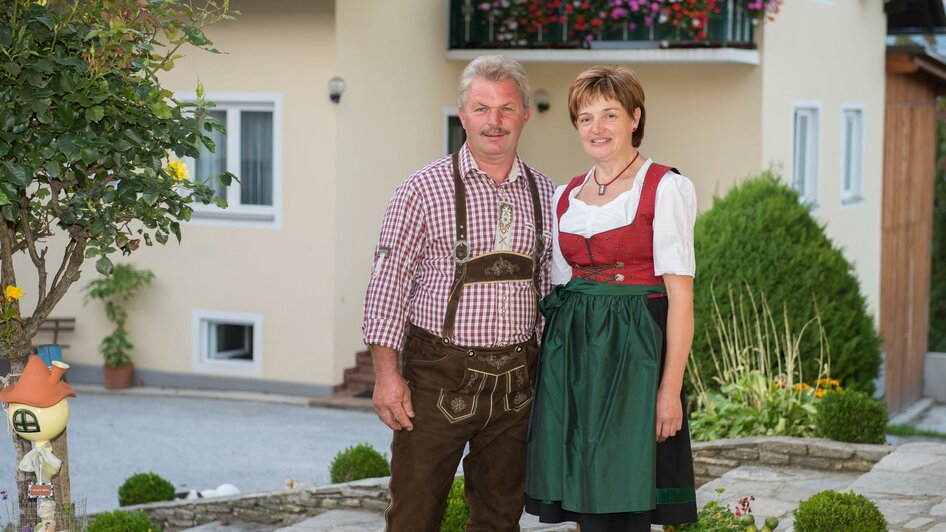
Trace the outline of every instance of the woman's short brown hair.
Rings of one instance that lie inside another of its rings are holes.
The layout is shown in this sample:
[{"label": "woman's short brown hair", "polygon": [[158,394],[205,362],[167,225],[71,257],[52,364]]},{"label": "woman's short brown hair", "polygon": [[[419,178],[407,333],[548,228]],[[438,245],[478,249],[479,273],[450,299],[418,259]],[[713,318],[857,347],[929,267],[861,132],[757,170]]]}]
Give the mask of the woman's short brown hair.
[{"label": "woman's short brown hair", "polygon": [[577,118],[580,109],[598,99],[617,100],[633,118],[634,109],[640,108],[641,112],[640,119],[636,130],[632,136],[632,144],[635,148],[640,146],[643,138],[645,122],[644,90],[636,74],[631,70],[622,66],[604,66],[598,65],[590,68],[579,74],[570,87],[568,99],[568,111],[573,125],[577,127]]}]

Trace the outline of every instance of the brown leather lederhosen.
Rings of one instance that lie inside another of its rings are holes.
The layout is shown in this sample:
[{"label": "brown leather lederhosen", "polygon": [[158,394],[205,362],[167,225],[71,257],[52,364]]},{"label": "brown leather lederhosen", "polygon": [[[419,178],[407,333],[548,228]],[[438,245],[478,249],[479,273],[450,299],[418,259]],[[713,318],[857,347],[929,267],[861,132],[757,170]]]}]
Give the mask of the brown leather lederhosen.
[{"label": "brown leather lederhosen", "polygon": [[458,157],[453,154],[456,206],[456,241],[453,254],[455,268],[441,337],[418,327],[409,327],[403,351],[403,375],[409,386],[415,414],[412,431],[396,431],[392,442],[391,479],[390,483],[391,503],[385,513],[388,532],[439,530],[447,494],[466,445],[471,451],[463,463],[467,497],[472,512],[468,530],[499,532],[517,530],[524,502],[525,448],[538,350],[535,336],[522,343],[496,347],[459,346],[454,344],[454,323],[464,285],[532,280],[538,304],[541,259],[544,253],[542,206],[535,177],[527,166],[525,171],[533,203],[536,239],[532,256],[510,252],[492,252],[470,258],[465,187],[460,175]]}]

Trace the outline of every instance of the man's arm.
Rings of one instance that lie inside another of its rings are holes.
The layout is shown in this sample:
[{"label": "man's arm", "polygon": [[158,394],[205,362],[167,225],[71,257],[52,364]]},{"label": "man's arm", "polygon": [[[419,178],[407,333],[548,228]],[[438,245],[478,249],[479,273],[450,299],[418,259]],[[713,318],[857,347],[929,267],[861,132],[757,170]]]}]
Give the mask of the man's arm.
[{"label": "man's arm", "polygon": [[406,382],[400,375],[397,364],[398,350],[387,347],[372,344],[371,349],[376,378],[373,396],[373,404],[377,415],[386,425],[395,430],[407,429],[409,431],[413,429],[411,420],[414,416],[411,399],[411,394]]},{"label": "man's arm", "polygon": [[377,414],[384,423],[395,430],[413,429],[410,419],[413,415],[409,389],[398,371],[397,352],[402,343],[404,328],[409,316],[410,300],[410,284],[415,273],[418,259],[426,238],[426,218],[415,190],[406,182],[397,189],[385,213],[365,301],[365,313],[363,327],[364,341],[371,349],[376,376],[373,403]]}]

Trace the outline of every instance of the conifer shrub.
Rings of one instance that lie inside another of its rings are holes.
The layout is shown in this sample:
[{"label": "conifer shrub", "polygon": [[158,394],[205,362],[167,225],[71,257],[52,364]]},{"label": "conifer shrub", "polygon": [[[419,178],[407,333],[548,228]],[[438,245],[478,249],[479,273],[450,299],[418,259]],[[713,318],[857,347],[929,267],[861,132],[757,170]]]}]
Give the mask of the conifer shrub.
[{"label": "conifer shrub", "polygon": [[464,532],[469,518],[469,507],[464,495],[464,481],[463,477],[455,477],[448,496],[446,509],[444,515],[441,526],[441,532]]},{"label": "conifer shrub", "polygon": [[831,393],[824,396],[818,403],[816,421],[817,432],[820,436],[838,441],[856,443],[880,444],[885,442],[886,426],[889,416],[885,405],[864,393],[854,391],[842,393]]},{"label": "conifer shrub", "polygon": [[929,324],[929,351],[946,352],[946,99],[938,101],[936,156],[937,163],[935,175],[932,249]]},{"label": "conifer shrub", "polygon": [[821,532],[825,531],[848,532],[884,532],[888,530],[887,521],[876,505],[869,499],[852,491],[847,493],[839,493],[832,490],[827,490],[816,494],[801,502],[798,508],[794,513],[794,531],[799,532]]},{"label": "conifer shrub", "polygon": [[159,475],[150,473],[140,473],[133,475],[127,479],[118,490],[119,506],[126,506],[153,502],[174,500],[175,496],[175,489],[171,483]]},{"label": "conifer shrub", "polygon": [[87,529],[88,532],[149,532],[161,530],[153,524],[146,514],[140,511],[129,512],[129,511],[117,510],[100,514],[90,523]]},{"label": "conifer shrub", "polygon": [[333,483],[340,483],[369,478],[373,478],[390,476],[390,467],[387,459],[369,444],[361,443],[339,452],[334,458],[330,467],[331,479]]},{"label": "conifer shrub", "polygon": [[[714,322],[714,292],[722,315],[731,315],[730,303],[724,296],[729,287],[751,286],[757,295],[764,294],[770,307],[786,311],[789,330],[800,331],[815,316],[820,315],[831,364],[831,375],[840,379],[844,387],[872,392],[880,363],[880,338],[851,264],[825,234],[825,228],[811,216],[809,207],[800,203],[798,193],[780,181],[772,171],[766,171],[732,189],[697,219],[694,237],[698,270],[694,285],[695,329],[693,352],[706,381],[712,381],[711,343],[718,337]],[[817,328],[808,327],[798,340],[805,380],[819,374],[818,362],[822,339]]]}]

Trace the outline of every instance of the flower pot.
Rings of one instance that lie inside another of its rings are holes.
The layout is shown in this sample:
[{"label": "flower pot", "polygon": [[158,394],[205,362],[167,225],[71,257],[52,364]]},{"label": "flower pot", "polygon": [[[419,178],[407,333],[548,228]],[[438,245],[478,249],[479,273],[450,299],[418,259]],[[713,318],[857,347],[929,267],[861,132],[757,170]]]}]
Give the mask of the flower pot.
[{"label": "flower pot", "polygon": [[133,379],[134,365],[129,363],[113,368],[107,365],[103,365],[105,389],[121,389],[133,387]]}]

